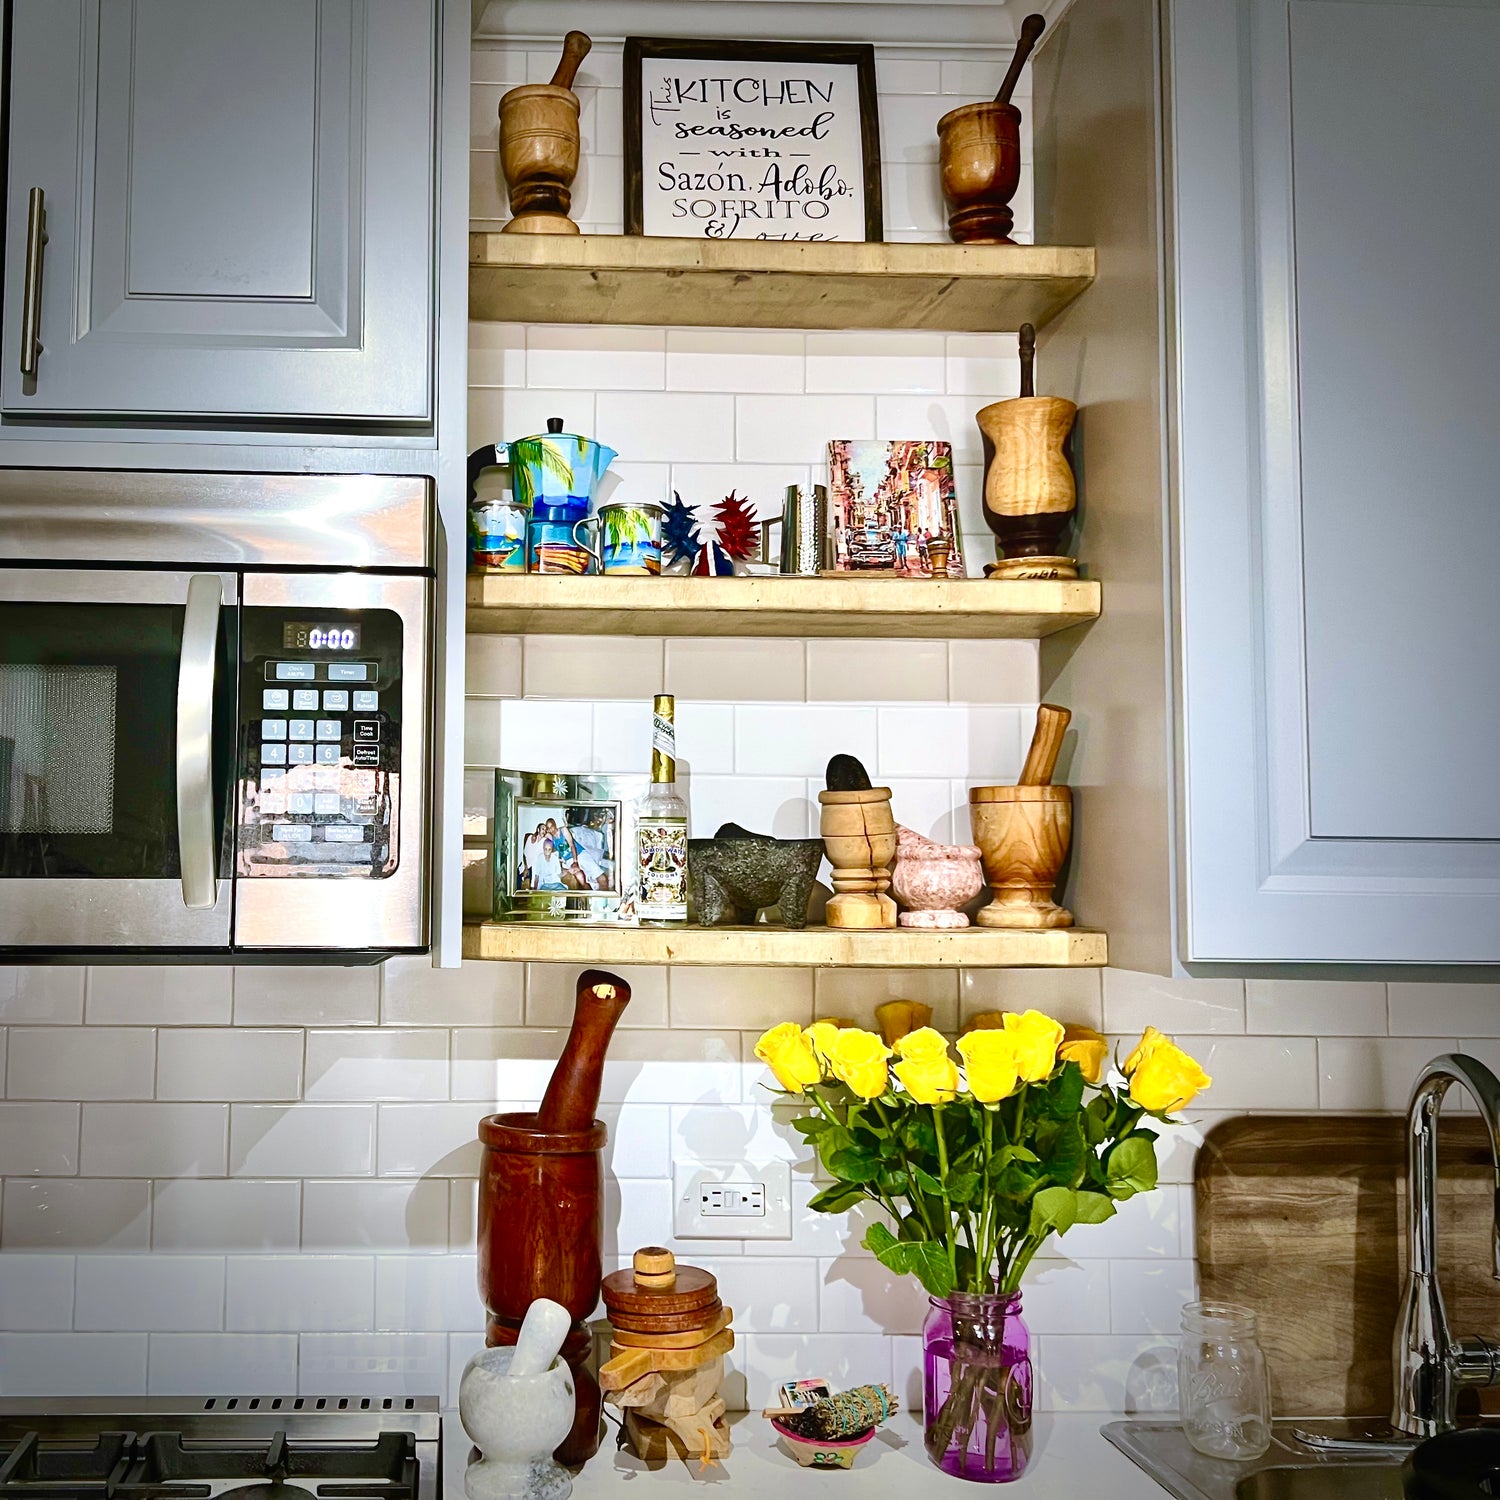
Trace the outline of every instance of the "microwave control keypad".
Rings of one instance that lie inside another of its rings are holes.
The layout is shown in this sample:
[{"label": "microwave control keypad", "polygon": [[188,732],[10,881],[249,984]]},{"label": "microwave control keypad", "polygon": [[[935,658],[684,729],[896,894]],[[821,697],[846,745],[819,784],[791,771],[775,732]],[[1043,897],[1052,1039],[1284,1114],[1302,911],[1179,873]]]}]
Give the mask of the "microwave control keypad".
[{"label": "microwave control keypad", "polygon": [[[292,630],[282,609],[247,608],[243,644],[238,868],[246,876],[387,876],[396,869],[399,790],[401,624],[390,611],[330,611],[320,631]],[[343,659],[321,643],[351,638],[359,641],[358,659]],[[295,637],[319,640],[320,649],[289,649],[284,642]]]}]

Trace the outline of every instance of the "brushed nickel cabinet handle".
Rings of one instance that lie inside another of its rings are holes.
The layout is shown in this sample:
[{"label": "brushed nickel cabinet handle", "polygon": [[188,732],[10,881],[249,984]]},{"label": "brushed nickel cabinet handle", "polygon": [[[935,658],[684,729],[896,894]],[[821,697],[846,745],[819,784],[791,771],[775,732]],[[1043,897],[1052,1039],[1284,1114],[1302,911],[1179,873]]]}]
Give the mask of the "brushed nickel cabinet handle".
[{"label": "brushed nickel cabinet handle", "polygon": [[19,366],[23,376],[35,377],[38,370],[38,356],[43,350],[39,335],[41,311],[41,287],[43,248],[46,244],[44,190],[34,186],[30,188],[22,312],[22,343]]}]

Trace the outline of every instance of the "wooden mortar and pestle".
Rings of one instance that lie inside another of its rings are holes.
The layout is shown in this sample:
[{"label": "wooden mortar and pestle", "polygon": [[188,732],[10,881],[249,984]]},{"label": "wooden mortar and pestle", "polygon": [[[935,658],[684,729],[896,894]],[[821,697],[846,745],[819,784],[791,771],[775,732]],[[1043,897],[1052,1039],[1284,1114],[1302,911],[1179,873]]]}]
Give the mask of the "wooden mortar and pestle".
[{"label": "wooden mortar and pestle", "polygon": [[938,122],[941,184],[949,210],[948,228],[952,241],[965,244],[1013,244],[1010,234],[1014,219],[1010,204],[1019,184],[1021,163],[1019,132],[1021,113],[1010,101],[1022,70],[1046,25],[1044,16],[1032,14],[1024,18],[1011,65],[994,99],[963,106],[946,113]]},{"label": "wooden mortar and pestle", "polygon": [[573,1024],[538,1111],[498,1114],[482,1119],[478,1220],[478,1282],[487,1317],[486,1336],[488,1345],[514,1345],[532,1301],[543,1296],[563,1305],[573,1321],[561,1350],[574,1374],[576,1421],[555,1455],[565,1466],[586,1462],[598,1449],[601,1398],[598,1384],[585,1367],[593,1345],[585,1321],[596,1308],[602,1276],[602,1150],[607,1138],[606,1126],[596,1118],[606,1051],[613,1031],[631,996],[628,984],[611,973],[590,969],[579,975]]},{"label": "wooden mortar and pestle", "polygon": [[832,929],[894,930],[898,924],[897,904],[888,894],[899,839],[891,805],[891,789],[872,787],[866,770],[854,756],[836,755],[829,762],[826,778],[827,790],[819,791],[820,832],[831,867],[831,883],[835,893],[827,902],[824,921]]},{"label": "wooden mortar and pestle", "polygon": [[508,91],[499,101],[500,159],[508,187],[512,218],[503,226],[503,233],[579,234],[578,226],[569,218],[572,185],[578,169],[580,154],[580,101],[571,88],[578,69],[591,48],[591,38],[576,29],[567,33],[561,58],[550,83],[521,85]]},{"label": "wooden mortar and pestle", "polygon": [[995,900],[978,912],[976,920],[981,927],[1047,929],[1072,926],[1073,914],[1053,901],[1053,890],[1070,846],[1072,810],[1071,788],[1050,784],[1071,714],[1068,709],[1045,703],[1039,706],[1034,735],[1017,785],[977,787],[970,790],[970,810],[975,843],[980,847],[986,880],[993,890]]},{"label": "wooden mortar and pestle", "polygon": [[1028,322],[1019,331],[1020,397],[987,405],[975,415],[985,447],[984,509],[986,522],[996,536],[997,563],[985,567],[986,576],[993,579],[1076,579],[1077,559],[1059,554],[1062,537],[1076,510],[1076,484],[1065,450],[1077,413],[1076,404],[1061,398],[1036,396],[1034,383],[1035,329]]}]

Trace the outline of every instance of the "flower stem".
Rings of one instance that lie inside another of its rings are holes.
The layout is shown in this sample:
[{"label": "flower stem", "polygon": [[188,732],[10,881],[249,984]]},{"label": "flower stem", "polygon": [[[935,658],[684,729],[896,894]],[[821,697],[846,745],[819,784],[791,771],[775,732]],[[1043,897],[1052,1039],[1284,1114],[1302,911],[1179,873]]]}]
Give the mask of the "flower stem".
[{"label": "flower stem", "polygon": [[952,1231],[953,1215],[948,1186],[948,1176],[949,1170],[945,1136],[941,1113],[943,1106],[935,1104],[932,1108],[940,1165],[940,1183],[944,1208],[950,1230],[944,1239],[955,1286],[957,1282],[957,1256]]}]

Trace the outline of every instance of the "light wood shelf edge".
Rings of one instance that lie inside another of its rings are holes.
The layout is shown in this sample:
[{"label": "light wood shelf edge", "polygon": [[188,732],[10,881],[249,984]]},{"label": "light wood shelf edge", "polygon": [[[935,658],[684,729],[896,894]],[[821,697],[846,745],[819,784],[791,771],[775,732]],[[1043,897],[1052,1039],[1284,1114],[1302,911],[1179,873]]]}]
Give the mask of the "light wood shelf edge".
[{"label": "light wood shelf edge", "polygon": [[1107,939],[1103,932],[1080,928],[1039,931],[970,928],[953,931],[845,931],[816,926],[793,932],[778,927],[650,928],[571,926],[491,922],[465,925],[462,952],[466,959],[549,963],[809,967],[863,967],[896,968],[1101,967],[1107,963]]},{"label": "light wood shelf edge", "polygon": [[627,236],[524,236],[482,232],[470,234],[470,317],[477,320],[810,328],[923,328],[960,332],[1011,331],[1027,320],[1040,327],[1086,289],[1094,279],[1096,259],[1093,247],[725,241]]},{"label": "light wood shelf edge", "polygon": [[884,638],[993,638],[1036,639],[1097,619],[1103,602],[1100,582],[1088,580],[956,580],[933,582],[897,579],[748,577],[714,579],[577,577],[494,573],[472,573],[467,580],[467,627],[471,633]]}]

